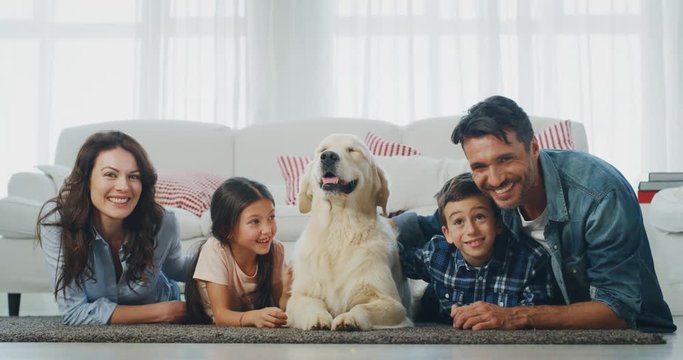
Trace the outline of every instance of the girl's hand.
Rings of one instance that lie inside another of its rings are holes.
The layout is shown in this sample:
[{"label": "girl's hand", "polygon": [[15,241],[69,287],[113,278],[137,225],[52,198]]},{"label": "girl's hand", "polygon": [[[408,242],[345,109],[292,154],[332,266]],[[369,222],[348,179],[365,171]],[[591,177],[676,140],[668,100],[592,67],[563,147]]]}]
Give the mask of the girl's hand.
[{"label": "girl's hand", "polygon": [[268,307],[266,308],[245,312],[241,325],[244,326],[252,325],[258,328],[270,328],[279,327],[285,325],[287,321],[287,314],[278,307]]}]

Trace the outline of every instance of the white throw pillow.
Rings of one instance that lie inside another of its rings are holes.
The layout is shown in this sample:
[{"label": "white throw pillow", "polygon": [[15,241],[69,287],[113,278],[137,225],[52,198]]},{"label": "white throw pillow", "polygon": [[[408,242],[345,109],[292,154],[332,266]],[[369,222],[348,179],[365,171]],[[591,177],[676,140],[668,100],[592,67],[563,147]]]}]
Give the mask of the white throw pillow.
[{"label": "white throw pillow", "polygon": [[390,213],[402,210],[411,210],[419,208],[428,207],[432,209],[436,208],[436,194],[447,180],[464,172],[469,172],[469,165],[465,159],[458,160],[454,159],[435,158],[423,156],[395,157],[387,157],[377,156],[376,161],[386,174],[390,185],[390,193],[387,210]]},{"label": "white throw pillow", "polygon": [[202,231],[200,225],[200,218],[194,214],[186,210],[179,208],[170,207],[166,207],[166,209],[174,213],[180,229],[180,240],[186,240],[196,238],[202,236]]},{"label": "white throw pillow", "polygon": [[440,159],[421,156],[376,156],[375,158],[378,164],[385,172],[389,182],[390,194],[386,210],[390,213],[402,210],[406,210],[424,205],[435,204],[434,196],[439,188],[440,184],[439,174],[440,172]]}]

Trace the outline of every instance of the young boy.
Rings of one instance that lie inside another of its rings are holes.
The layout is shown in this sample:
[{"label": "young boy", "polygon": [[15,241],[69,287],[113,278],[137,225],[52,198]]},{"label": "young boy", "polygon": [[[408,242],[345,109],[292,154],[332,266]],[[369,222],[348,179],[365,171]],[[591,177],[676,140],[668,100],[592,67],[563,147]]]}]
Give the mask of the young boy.
[{"label": "young boy", "polygon": [[416,247],[403,243],[399,243],[400,256],[404,274],[408,277],[428,281],[433,288],[439,301],[439,320],[451,323],[451,309],[478,301],[483,301],[501,306],[533,305],[552,303],[556,294],[555,283],[550,266],[550,257],[542,246],[529,239],[514,239],[503,225],[499,217],[499,210],[493,201],[479,190],[468,172],[449,179],[436,196],[444,235],[436,235],[422,247]]}]

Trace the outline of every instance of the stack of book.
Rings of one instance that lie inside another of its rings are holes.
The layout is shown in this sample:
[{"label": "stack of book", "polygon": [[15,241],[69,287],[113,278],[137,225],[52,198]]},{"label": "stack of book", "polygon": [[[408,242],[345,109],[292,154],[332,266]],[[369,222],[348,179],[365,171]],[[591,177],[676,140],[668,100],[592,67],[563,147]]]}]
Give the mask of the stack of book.
[{"label": "stack of book", "polygon": [[649,172],[648,181],[640,181],[638,188],[638,198],[640,203],[650,203],[655,194],[660,190],[670,188],[683,187],[683,172]]}]

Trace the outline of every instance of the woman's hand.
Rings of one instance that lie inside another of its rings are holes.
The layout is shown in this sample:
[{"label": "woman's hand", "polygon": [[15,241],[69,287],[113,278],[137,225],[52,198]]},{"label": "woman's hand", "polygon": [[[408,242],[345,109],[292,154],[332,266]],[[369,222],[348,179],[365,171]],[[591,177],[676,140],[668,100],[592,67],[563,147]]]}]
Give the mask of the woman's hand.
[{"label": "woman's hand", "polygon": [[180,301],[166,301],[156,303],[141,305],[117,305],[108,323],[111,324],[127,324],[150,323],[168,323],[181,322],[185,320],[186,306],[184,302]]},{"label": "woman's hand", "polygon": [[169,301],[163,302],[158,304],[163,307],[164,317],[164,321],[162,322],[175,323],[181,322],[185,319],[186,311],[186,306],[185,302],[181,301]]},{"label": "woman's hand", "polygon": [[258,328],[270,328],[279,327],[285,325],[287,321],[287,316],[284,311],[277,307],[269,307],[250,311],[244,313],[240,326],[254,326]]}]

